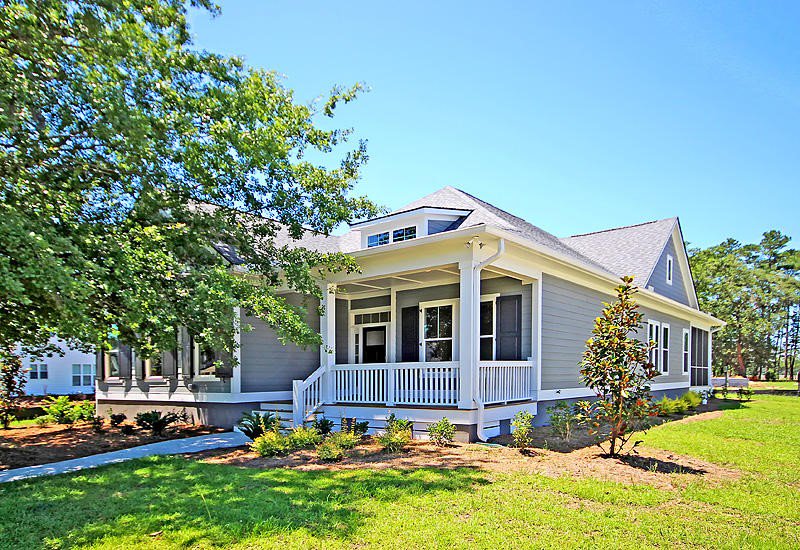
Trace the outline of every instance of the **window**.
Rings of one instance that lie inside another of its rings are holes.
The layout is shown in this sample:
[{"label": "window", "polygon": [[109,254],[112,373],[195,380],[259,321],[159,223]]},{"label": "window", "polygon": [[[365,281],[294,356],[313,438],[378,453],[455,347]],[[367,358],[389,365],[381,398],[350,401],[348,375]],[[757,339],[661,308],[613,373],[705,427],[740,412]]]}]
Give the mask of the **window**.
[{"label": "window", "polygon": [[367,243],[367,247],[374,247],[387,244],[389,243],[389,232],[385,232],[377,234],[368,236]]},{"label": "window", "polygon": [[416,238],[416,226],[413,226],[395,230],[394,229],[392,237],[393,242],[397,242],[409,240]]},{"label": "window", "polygon": [[480,351],[479,358],[484,361],[494,360],[495,350],[494,342],[495,326],[494,301],[482,301],[480,305],[480,316],[479,320],[480,338]]},{"label": "window", "polygon": [[356,332],[354,335],[354,363],[357,363],[356,364],[360,363],[360,356],[359,333]]},{"label": "window", "polygon": [[666,276],[666,282],[669,286],[673,284],[673,269],[674,261],[672,255],[667,255]]},{"label": "window", "polygon": [[391,317],[390,312],[386,311],[382,312],[359,314],[354,314],[354,324],[357,325],[367,324],[382,323],[388,323]]},{"label": "window", "polygon": [[119,378],[121,373],[120,368],[120,356],[119,343],[115,342],[112,348],[105,355],[104,362],[105,374],[106,378]]},{"label": "window", "polygon": [[72,386],[84,386],[89,387],[94,385],[95,370],[95,366],[90,364],[72,364]]},{"label": "window", "polygon": [[152,357],[143,361],[144,372],[146,378],[159,378],[163,376],[163,357],[160,353]]},{"label": "window", "polygon": [[29,373],[29,379],[33,380],[38,379],[44,380],[48,379],[48,369],[47,364],[40,363],[38,364],[31,363]]},{"label": "window", "polygon": [[192,338],[191,342],[193,351],[191,359],[191,370],[192,376],[201,376],[218,377],[220,366],[223,366],[224,358],[223,353],[208,348],[196,342]]},{"label": "window", "polygon": [[423,311],[424,360],[428,362],[449,361],[453,360],[453,304],[437,306],[425,307]]},{"label": "window", "polygon": [[670,327],[667,323],[662,324],[661,345],[662,360],[661,367],[661,372],[665,374],[669,372],[669,351],[670,331]]},{"label": "window", "polygon": [[660,363],[659,358],[660,323],[653,321],[648,321],[648,341],[654,344],[653,348],[650,351],[650,361],[657,369]]},{"label": "window", "polygon": [[690,361],[690,331],[687,329],[683,329],[682,340],[682,372],[685,374],[689,373]]}]

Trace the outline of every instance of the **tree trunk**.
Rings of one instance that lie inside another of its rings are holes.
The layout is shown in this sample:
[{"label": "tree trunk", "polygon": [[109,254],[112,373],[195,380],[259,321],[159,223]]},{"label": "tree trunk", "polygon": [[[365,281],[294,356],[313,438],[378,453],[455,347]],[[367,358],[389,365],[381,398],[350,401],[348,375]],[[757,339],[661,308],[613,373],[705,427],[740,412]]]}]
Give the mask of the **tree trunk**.
[{"label": "tree trunk", "polygon": [[740,338],[737,338],[736,350],[737,358],[737,368],[740,375],[746,377],[746,370],[744,362],[743,353],[743,348],[742,343]]}]

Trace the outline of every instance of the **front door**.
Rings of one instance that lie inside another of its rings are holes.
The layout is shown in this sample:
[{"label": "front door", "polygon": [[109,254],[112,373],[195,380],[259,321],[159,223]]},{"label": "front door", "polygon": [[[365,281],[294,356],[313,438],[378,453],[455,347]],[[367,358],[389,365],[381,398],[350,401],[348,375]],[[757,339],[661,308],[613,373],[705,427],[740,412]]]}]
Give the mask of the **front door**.
[{"label": "front door", "polygon": [[363,337],[363,363],[386,363],[386,326],[380,327],[373,327],[363,328],[362,339]]}]

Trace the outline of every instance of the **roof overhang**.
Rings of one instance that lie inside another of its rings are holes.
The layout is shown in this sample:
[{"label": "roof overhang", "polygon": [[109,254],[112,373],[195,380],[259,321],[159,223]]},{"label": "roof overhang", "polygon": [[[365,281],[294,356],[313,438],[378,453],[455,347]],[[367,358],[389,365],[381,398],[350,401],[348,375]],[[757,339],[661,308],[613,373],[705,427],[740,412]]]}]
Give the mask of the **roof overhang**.
[{"label": "roof overhang", "polygon": [[422,215],[429,214],[436,215],[465,216],[472,212],[472,210],[460,209],[454,209],[438,207],[421,207],[417,208],[396,212],[382,216],[350,224],[350,228],[362,228],[391,221],[400,218],[410,215]]}]

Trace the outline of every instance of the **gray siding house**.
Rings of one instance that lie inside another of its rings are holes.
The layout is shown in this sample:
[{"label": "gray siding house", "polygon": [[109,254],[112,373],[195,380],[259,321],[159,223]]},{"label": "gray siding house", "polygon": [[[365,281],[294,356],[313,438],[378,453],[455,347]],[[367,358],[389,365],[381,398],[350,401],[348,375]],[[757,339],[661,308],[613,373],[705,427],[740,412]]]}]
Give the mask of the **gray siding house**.
[{"label": "gray siding house", "polygon": [[360,264],[360,273],[337,274],[324,282],[323,316],[318,316],[316,300],[294,294],[289,299],[306,307],[309,324],[321,334],[324,344],[318,350],[280,344],[273,331],[258,319],[240,311],[241,322],[254,330],[241,332],[237,367],[218,370],[209,367],[220,356],[197,348],[187,333],[181,336],[179,349],[164,353],[160,362],[140,361],[126,347],[98,356],[97,402],[101,414],[110,408],[130,413],[153,409],[186,409],[197,421],[231,427],[246,410],[276,411],[292,426],[320,415],[333,419],[353,418],[369,420],[371,428],[380,428],[390,411],[412,420],[418,433],[445,415],[458,426],[462,439],[483,439],[509,430],[510,419],[521,409],[535,413],[537,423],[547,422],[546,408],[555,401],[588,398],[593,393],[581,384],[578,365],[594,321],[624,275],[632,275],[641,292],[636,297],[646,318],[638,337],[658,342],[651,358],[662,374],[652,384],[655,394],[677,394],[709,385],[712,334],[723,322],[699,310],[680,225],[677,217],[560,239],[521,219],[456,188],[446,187],[387,215],[353,224],[347,235],[326,237],[310,234],[296,242],[297,246],[350,253]]}]

